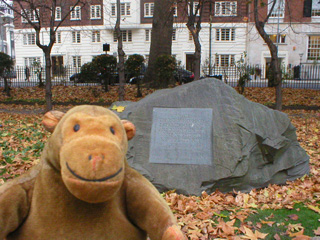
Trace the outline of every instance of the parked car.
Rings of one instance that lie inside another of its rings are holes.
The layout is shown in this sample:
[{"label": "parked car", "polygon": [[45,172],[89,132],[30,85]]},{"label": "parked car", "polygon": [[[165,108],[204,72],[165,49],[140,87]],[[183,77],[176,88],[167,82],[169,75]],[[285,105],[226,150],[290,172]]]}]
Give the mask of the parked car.
[{"label": "parked car", "polygon": [[[194,74],[190,71],[186,70],[182,68],[177,68],[174,72],[174,77],[176,82],[180,83],[178,84],[188,83],[194,80]],[[137,80],[142,80],[144,77],[144,73],[145,75],[146,69],[140,76],[136,77],[134,77],[130,78],[129,83],[131,84],[135,84],[139,81]]]},{"label": "parked car", "polygon": [[178,82],[180,84],[192,82],[194,79],[194,74],[190,71],[186,70],[182,68],[177,68],[177,69],[174,73],[174,77],[177,83]]},{"label": "parked car", "polygon": [[103,81],[101,74],[102,73],[98,73],[94,79],[87,79],[83,78],[81,72],[79,73],[75,73],[69,77],[70,81],[74,81],[76,83],[89,83],[87,82],[101,83],[102,85]]}]

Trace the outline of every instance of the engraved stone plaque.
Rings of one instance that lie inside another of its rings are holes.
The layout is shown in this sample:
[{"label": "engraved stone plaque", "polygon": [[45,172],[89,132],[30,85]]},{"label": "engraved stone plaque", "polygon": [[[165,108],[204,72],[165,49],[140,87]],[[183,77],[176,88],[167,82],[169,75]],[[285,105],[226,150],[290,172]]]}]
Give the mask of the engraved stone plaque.
[{"label": "engraved stone plaque", "polygon": [[212,165],[212,109],[202,108],[154,108],[153,113],[151,135],[151,141],[149,162],[152,163],[179,164],[187,164],[208,165]]}]

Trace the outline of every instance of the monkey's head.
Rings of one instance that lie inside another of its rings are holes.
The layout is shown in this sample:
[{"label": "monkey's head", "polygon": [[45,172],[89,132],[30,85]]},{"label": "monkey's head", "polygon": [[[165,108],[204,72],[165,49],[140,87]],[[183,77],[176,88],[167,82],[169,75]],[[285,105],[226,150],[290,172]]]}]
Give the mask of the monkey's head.
[{"label": "monkey's head", "polygon": [[121,187],[124,180],[125,168],[125,157],[127,150],[128,142],[135,134],[135,127],[131,122],[124,120],[120,120],[116,114],[105,108],[97,106],[89,106],[85,105],[76,107],[70,110],[66,114],[57,111],[53,111],[46,113],[42,122],[45,128],[49,131],[53,133],[46,148],[45,161],[47,161],[61,173],[62,180],[69,191],[76,197],[81,200],[92,203],[97,203],[106,201],[113,197]]}]

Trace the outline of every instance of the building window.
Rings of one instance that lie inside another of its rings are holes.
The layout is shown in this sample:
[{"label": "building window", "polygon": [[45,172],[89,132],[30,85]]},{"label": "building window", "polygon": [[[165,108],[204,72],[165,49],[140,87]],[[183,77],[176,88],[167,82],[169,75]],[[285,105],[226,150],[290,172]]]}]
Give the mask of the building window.
[{"label": "building window", "polygon": [[268,14],[271,10],[272,5],[273,7],[274,1],[276,1],[274,8],[270,16],[270,18],[284,18],[285,6],[285,0],[269,0],[268,3]]},{"label": "building window", "polygon": [[42,63],[40,61],[40,57],[28,57],[24,58],[24,60],[25,66],[31,66],[36,62]]},{"label": "building window", "polygon": [[270,39],[273,43],[283,43],[281,44],[285,43],[286,37],[286,35],[282,34],[283,35],[272,34],[274,35],[269,35]]},{"label": "building window", "polygon": [[55,21],[61,21],[61,17],[62,15],[61,11],[61,7],[56,7],[55,12]]},{"label": "building window", "polygon": [[235,28],[217,28],[216,31],[216,41],[235,41]]},{"label": "building window", "polygon": [[237,2],[235,1],[218,1],[220,2],[215,2],[215,16],[237,16]]},{"label": "building window", "polygon": [[172,41],[176,41],[176,29],[173,29],[172,34]]},{"label": "building window", "polygon": [[222,54],[216,54],[215,63],[216,66],[219,67],[224,67],[233,66],[235,62],[234,60],[234,56],[236,55]]},{"label": "building window", "polygon": [[24,45],[35,45],[36,43],[36,37],[35,33],[30,33],[26,34],[23,34],[23,41]]},{"label": "building window", "polygon": [[77,68],[81,67],[81,56],[74,56],[72,57],[73,61],[73,67]]},{"label": "building window", "polygon": [[[120,10],[121,16],[130,16],[131,14],[131,7],[130,3],[121,3],[120,6]],[[115,17],[117,15],[116,12],[117,12],[116,3],[112,3],[111,6],[111,16]]]},{"label": "building window", "polygon": [[[198,16],[200,16],[200,9],[201,8],[197,9],[199,4],[199,2],[193,2],[193,13],[191,14]],[[188,14],[190,17],[190,10],[191,12],[190,8],[190,4],[189,2],[188,9]]]},{"label": "building window", "polygon": [[312,3],[312,7],[311,16],[316,17],[320,17],[320,1],[318,0],[313,0]]},{"label": "building window", "polygon": [[90,12],[91,19],[101,19],[101,5],[91,5]]},{"label": "building window", "polygon": [[80,31],[73,31],[72,34],[72,43],[81,43],[81,35]]},{"label": "building window", "polygon": [[[125,42],[132,42],[132,31],[130,30],[122,30],[121,33],[122,37],[122,41]],[[115,31],[114,34],[114,42],[117,42],[117,35]]]},{"label": "building window", "polygon": [[144,6],[144,17],[153,17],[154,11],[154,3],[145,3]]},{"label": "building window", "polygon": [[74,8],[73,9],[70,14],[70,19],[73,20],[81,20],[81,8],[80,6],[76,6],[73,8],[72,6],[70,9]]},{"label": "building window", "polygon": [[61,32],[56,32],[55,37],[55,43],[61,43]]},{"label": "building window", "polygon": [[151,39],[151,31],[153,30],[146,29],[145,32],[145,41],[149,42]]},{"label": "building window", "polygon": [[101,42],[101,36],[100,31],[95,30],[97,31],[92,31],[92,42]]},{"label": "building window", "polygon": [[173,12],[173,16],[176,17],[178,16],[177,7],[177,3],[174,3],[172,7]]},{"label": "building window", "polygon": [[320,36],[309,36],[308,47],[308,52],[307,59],[310,60],[320,60]]},{"label": "building window", "polygon": [[189,31],[189,35],[188,40],[191,41],[193,40],[193,36],[191,32],[192,31]]},{"label": "building window", "polygon": [[[21,10],[22,21],[23,23],[27,23],[28,22],[27,19],[28,19],[32,22],[38,22],[38,19],[40,15],[38,14],[40,14],[39,9],[34,10],[30,10],[26,9],[25,11]],[[24,17],[22,16],[26,16],[26,18]]]}]

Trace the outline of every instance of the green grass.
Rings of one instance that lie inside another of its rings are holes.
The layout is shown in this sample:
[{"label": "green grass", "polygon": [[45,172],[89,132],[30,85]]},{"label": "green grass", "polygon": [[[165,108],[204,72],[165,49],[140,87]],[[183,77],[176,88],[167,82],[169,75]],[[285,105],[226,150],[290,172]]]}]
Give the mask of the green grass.
[{"label": "green grass", "polygon": [[[311,210],[303,204],[299,203],[300,204],[295,204],[294,209],[290,210],[291,209],[267,210],[258,210],[258,214],[251,215],[247,218],[247,222],[251,221],[255,225],[263,220],[264,221],[269,221],[276,222],[271,226],[266,224],[262,224],[262,228],[257,231],[265,233],[269,233],[266,239],[274,239],[274,235],[277,234],[283,239],[293,239],[285,234],[288,228],[288,224],[297,224],[301,223],[304,228],[304,235],[315,236],[313,231],[317,229],[320,225],[320,214],[317,213]],[[292,220],[289,216],[294,214],[298,216],[298,220]]]}]

